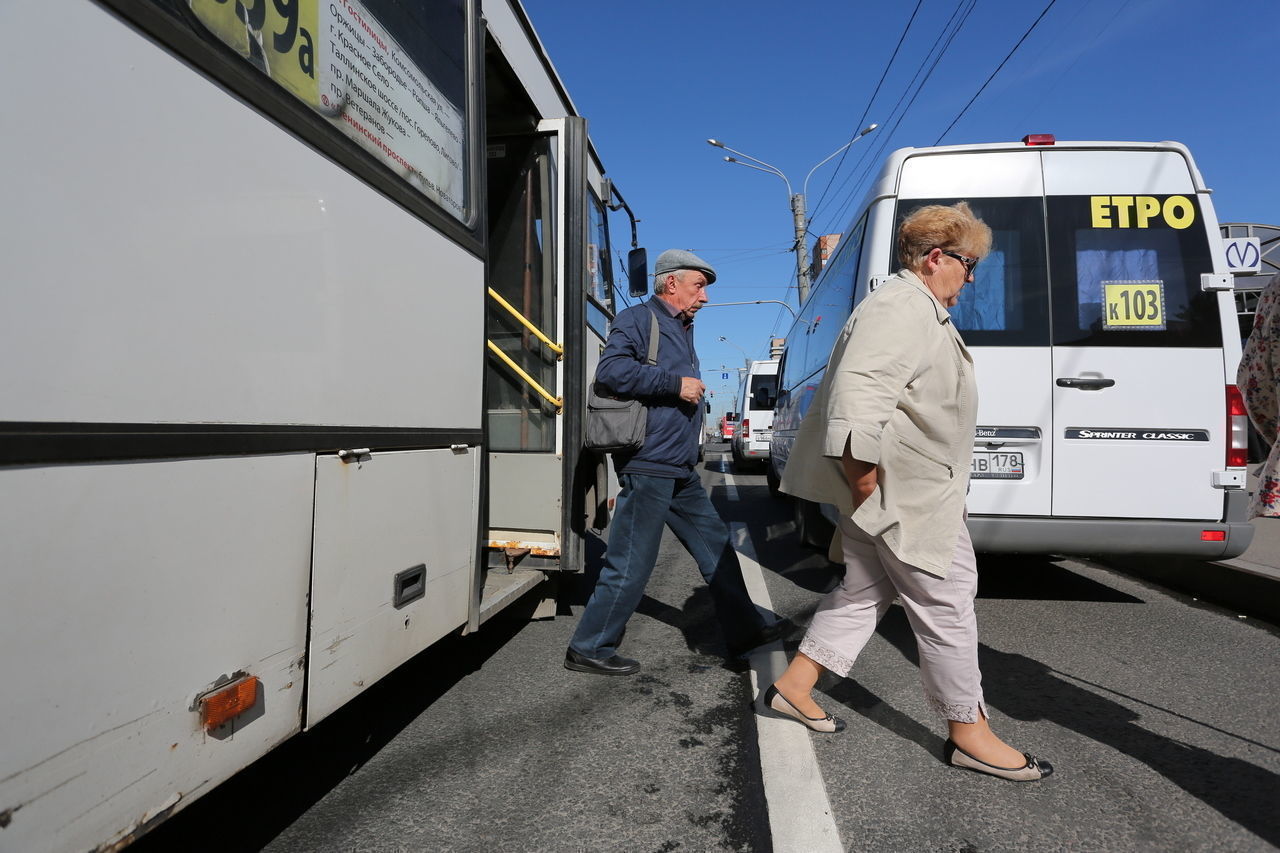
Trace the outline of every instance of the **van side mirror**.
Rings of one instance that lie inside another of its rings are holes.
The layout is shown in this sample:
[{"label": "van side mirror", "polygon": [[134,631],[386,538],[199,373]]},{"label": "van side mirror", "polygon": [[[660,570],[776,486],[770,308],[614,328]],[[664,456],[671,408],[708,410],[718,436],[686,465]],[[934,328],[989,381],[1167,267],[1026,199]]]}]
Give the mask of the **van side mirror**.
[{"label": "van side mirror", "polygon": [[708,414],[712,413],[711,412],[711,405],[709,402],[705,402],[705,412]]},{"label": "van side mirror", "polygon": [[627,262],[629,293],[630,297],[644,297],[649,291],[647,255],[646,248],[635,248],[629,251]]}]

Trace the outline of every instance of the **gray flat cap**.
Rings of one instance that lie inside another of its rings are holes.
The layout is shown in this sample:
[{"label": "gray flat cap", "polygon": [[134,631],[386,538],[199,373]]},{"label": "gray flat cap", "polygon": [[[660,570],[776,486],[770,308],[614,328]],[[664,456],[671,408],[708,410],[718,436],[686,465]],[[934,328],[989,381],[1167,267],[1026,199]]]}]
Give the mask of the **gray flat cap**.
[{"label": "gray flat cap", "polygon": [[679,249],[669,249],[660,254],[655,264],[654,275],[661,275],[683,269],[700,271],[705,275],[708,285],[716,280],[716,273],[713,267],[705,261],[688,251]]}]

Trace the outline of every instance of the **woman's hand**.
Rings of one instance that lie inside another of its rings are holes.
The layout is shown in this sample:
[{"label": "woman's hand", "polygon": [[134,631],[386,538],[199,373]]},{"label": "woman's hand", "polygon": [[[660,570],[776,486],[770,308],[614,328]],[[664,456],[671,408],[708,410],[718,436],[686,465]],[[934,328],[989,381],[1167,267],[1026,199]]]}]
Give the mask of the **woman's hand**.
[{"label": "woman's hand", "polygon": [[878,483],[878,467],[874,464],[853,458],[847,444],[841,459],[841,461],[846,478],[850,486],[853,506],[855,510],[874,492]]}]

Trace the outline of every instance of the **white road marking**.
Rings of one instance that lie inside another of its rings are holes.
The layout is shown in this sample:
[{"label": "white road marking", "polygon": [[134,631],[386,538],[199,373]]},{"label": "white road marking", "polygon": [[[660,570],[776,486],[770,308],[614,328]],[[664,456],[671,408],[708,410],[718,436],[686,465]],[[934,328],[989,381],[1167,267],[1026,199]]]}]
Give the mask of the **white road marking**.
[{"label": "white road marking", "polygon": [[[843,851],[822,776],[808,731],[797,722],[776,716],[770,710],[756,715],[760,760],[774,851],[778,853],[821,853],[828,851]],[[736,523],[732,525],[733,540],[739,555],[744,580],[755,605],[773,612],[771,599],[744,524]],[[780,641],[757,649],[750,657],[752,690],[758,707],[763,686],[771,685],[785,670],[788,662]]]},{"label": "white road marking", "polygon": [[723,474],[726,486],[726,494],[729,500],[736,501],[739,499],[739,495],[734,478],[730,472],[730,464],[728,455],[722,455],[721,460],[723,464]]}]

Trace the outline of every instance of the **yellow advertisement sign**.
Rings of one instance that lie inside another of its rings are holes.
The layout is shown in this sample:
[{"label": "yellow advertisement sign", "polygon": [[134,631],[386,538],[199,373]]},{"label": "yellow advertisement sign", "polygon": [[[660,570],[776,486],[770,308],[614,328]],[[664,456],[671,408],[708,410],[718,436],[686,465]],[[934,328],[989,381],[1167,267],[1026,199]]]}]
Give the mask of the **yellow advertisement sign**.
[{"label": "yellow advertisement sign", "polygon": [[1102,281],[1103,295],[1103,327],[1107,330],[1129,329],[1138,330],[1161,330],[1166,328],[1164,281],[1152,280],[1148,281]]},{"label": "yellow advertisement sign", "polygon": [[1090,196],[1091,223],[1093,228],[1136,228],[1167,227],[1180,230],[1189,227],[1196,220],[1196,208],[1187,197],[1180,195],[1164,197],[1127,195],[1129,196]]},{"label": "yellow advertisement sign", "polygon": [[315,35],[318,28],[317,0],[189,0],[192,11],[204,26],[225,44],[256,65],[296,97],[315,108],[321,107],[316,71]]}]

